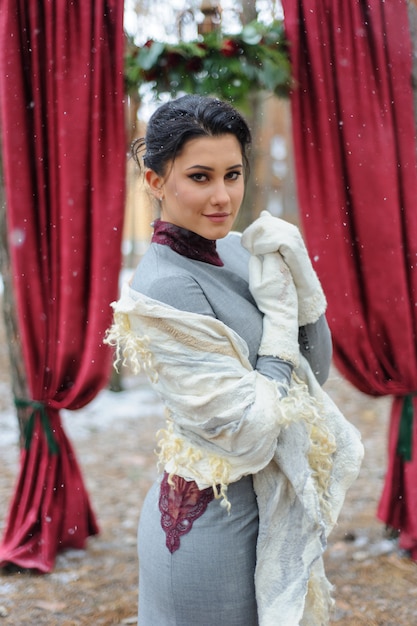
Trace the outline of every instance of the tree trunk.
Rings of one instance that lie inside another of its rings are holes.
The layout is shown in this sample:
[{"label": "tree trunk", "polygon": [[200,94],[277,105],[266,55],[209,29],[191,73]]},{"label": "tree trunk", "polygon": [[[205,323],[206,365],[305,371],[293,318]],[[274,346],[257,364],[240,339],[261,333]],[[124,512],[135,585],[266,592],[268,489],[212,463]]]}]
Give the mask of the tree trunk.
[{"label": "tree trunk", "polygon": [[[259,187],[256,175],[256,165],[258,153],[260,148],[259,143],[259,128],[262,117],[263,96],[262,92],[253,92],[248,95],[249,102],[246,108],[251,113],[245,113],[245,117],[251,130],[252,138],[252,145],[251,152],[249,156],[250,176],[246,182],[245,195],[238,217],[234,225],[234,229],[238,231],[242,231],[252,222],[259,212],[257,209],[257,195],[259,192]],[[242,0],[241,4],[242,8],[241,16],[242,26],[257,19],[256,0]]]},{"label": "tree trunk", "polygon": [[[6,339],[8,347],[12,391],[14,398],[21,398],[28,399],[29,395],[20,339],[13,288],[13,281],[10,260],[7,231],[7,223],[6,200],[3,175],[2,154],[0,149],[0,271],[2,276],[4,289],[3,290],[2,304],[5,328]],[[27,420],[27,413],[26,409],[21,409],[16,409],[20,432],[20,445],[22,446],[24,442],[24,431]]]},{"label": "tree trunk", "polygon": [[256,0],[241,0],[242,11],[241,18],[243,24],[246,24],[257,19]]},{"label": "tree trunk", "polygon": [[249,176],[246,182],[244,200],[233,228],[238,231],[242,232],[257,216],[259,212],[257,209],[257,196],[259,192],[259,185],[256,174],[256,165],[260,148],[259,137],[260,120],[262,119],[263,94],[260,92],[250,92],[247,97],[250,100],[248,108],[250,114],[245,113],[245,118],[251,130],[252,138],[252,142],[251,151],[249,155],[249,163],[250,171]]},{"label": "tree trunk", "polygon": [[408,0],[408,11],[410,30],[410,35],[413,51],[412,76],[412,84],[414,100],[414,114],[417,126],[417,55],[417,0]]}]

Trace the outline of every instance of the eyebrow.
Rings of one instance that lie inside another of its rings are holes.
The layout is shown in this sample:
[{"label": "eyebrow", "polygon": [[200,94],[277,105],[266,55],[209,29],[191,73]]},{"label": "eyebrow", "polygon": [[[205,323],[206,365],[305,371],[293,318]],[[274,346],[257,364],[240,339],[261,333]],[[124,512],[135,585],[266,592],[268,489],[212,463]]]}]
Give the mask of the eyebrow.
[{"label": "eyebrow", "polygon": [[[187,171],[193,169],[199,169],[209,171],[214,171],[214,168],[202,165],[197,164],[187,168],[186,172]],[[239,164],[233,165],[225,169],[228,171],[231,170],[238,168],[243,168],[243,166],[240,162]]]}]

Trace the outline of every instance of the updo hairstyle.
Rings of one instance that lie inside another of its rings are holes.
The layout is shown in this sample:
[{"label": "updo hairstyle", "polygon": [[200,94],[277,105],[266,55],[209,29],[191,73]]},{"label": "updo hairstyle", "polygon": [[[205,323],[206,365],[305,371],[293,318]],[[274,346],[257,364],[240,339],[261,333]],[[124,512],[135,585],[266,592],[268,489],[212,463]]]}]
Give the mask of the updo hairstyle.
[{"label": "updo hairstyle", "polygon": [[152,115],[148,123],[145,137],[136,139],[132,144],[131,151],[132,157],[141,169],[141,155],[145,167],[150,169],[160,176],[165,176],[169,164],[173,162],[188,141],[198,137],[214,137],[229,134],[234,135],[240,144],[245,170],[249,170],[247,152],[251,143],[251,134],[246,122],[240,113],[230,104],[215,98],[193,95],[186,95],[175,100],[162,104]]}]

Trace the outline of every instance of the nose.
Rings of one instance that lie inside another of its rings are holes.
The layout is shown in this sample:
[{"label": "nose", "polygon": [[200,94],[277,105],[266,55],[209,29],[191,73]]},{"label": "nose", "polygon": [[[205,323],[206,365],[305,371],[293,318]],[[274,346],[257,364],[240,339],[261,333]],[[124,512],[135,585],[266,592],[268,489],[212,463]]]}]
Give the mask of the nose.
[{"label": "nose", "polygon": [[211,197],[211,204],[214,206],[225,206],[229,201],[230,197],[226,186],[223,180],[215,184]]}]

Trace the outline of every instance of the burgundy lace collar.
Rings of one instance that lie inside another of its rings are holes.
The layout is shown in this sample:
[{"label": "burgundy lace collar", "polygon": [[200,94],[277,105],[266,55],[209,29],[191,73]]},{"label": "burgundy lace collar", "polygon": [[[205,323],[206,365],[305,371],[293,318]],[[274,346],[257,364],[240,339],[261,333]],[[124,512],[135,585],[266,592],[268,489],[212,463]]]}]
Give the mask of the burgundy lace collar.
[{"label": "burgundy lace collar", "polygon": [[154,231],[151,242],[166,245],[179,254],[188,258],[208,263],[217,266],[222,266],[224,265],[216,250],[216,240],[209,240],[193,232],[173,224],[158,219],[153,223]]}]

